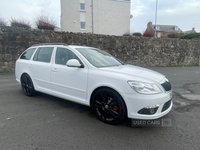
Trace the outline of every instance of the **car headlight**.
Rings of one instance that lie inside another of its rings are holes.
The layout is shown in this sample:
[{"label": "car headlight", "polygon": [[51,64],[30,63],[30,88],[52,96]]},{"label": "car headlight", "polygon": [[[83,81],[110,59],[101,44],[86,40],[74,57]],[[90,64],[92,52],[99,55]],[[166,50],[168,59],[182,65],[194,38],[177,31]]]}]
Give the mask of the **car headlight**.
[{"label": "car headlight", "polygon": [[160,88],[155,84],[151,83],[153,84],[149,83],[146,83],[138,81],[128,81],[128,83],[132,89],[139,93],[144,94],[157,94],[162,92]]}]

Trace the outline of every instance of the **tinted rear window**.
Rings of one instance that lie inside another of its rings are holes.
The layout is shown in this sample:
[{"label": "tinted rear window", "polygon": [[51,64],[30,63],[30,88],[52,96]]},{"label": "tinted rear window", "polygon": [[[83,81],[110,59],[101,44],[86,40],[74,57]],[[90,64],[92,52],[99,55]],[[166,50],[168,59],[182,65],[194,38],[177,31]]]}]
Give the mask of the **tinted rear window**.
[{"label": "tinted rear window", "polygon": [[45,62],[49,63],[51,59],[52,52],[54,48],[55,47],[43,47],[39,48],[35,54],[34,58],[32,59],[35,61]]},{"label": "tinted rear window", "polygon": [[27,50],[21,55],[20,59],[23,59],[30,60],[30,59],[32,56],[36,48],[32,48]]}]

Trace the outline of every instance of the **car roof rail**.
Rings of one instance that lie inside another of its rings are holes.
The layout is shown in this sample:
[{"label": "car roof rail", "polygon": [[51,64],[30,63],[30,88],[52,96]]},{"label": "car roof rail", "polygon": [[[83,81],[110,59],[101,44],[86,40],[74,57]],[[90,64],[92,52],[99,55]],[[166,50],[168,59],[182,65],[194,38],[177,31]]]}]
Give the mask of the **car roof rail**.
[{"label": "car roof rail", "polygon": [[38,44],[31,45],[33,46],[31,47],[36,46],[49,45],[60,45],[69,46],[65,43],[40,43]]}]

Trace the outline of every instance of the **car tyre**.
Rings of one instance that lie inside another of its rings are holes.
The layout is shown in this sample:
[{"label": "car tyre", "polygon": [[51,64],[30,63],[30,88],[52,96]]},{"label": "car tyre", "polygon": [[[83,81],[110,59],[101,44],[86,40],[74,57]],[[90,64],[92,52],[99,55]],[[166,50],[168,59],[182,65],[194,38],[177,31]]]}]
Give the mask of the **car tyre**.
[{"label": "car tyre", "polygon": [[31,96],[35,95],[36,91],[35,91],[33,83],[29,75],[28,74],[24,74],[21,79],[21,84],[23,92],[26,96]]},{"label": "car tyre", "polygon": [[95,92],[95,93],[92,97],[92,101],[91,105],[98,118],[102,121],[106,123],[113,124],[117,124],[119,123],[125,118],[126,114],[126,106],[124,101],[122,97],[115,91],[111,89],[107,88],[103,88]]}]

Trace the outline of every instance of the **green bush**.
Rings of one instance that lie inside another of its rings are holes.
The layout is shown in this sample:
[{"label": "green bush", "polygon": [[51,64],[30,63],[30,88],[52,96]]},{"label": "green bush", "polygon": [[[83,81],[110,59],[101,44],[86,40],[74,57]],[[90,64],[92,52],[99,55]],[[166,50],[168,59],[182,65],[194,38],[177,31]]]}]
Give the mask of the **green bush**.
[{"label": "green bush", "polygon": [[200,37],[200,33],[189,33],[191,34],[187,34],[183,36],[182,34],[181,38],[184,39],[188,39],[199,38]]},{"label": "green bush", "polygon": [[183,39],[185,38],[185,34],[184,33],[180,33],[180,38]]}]

